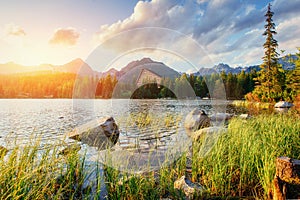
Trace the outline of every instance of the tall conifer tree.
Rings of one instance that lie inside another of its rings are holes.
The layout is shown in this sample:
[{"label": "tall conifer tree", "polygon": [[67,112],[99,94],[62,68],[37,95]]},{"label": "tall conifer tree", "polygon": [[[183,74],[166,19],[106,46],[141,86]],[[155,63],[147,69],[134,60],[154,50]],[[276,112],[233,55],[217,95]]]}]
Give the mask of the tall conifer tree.
[{"label": "tall conifer tree", "polygon": [[273,36],[278,33],[275,30],[275,24],[272,18],[274,14],[271,10],[271,4],[269,4],[265,17],[266,17],[265,32],[262,34],[267,37],[263,47],[265,51],[263,58],[263,63],[260,67],[263,69],[259,73],[257,80],[259,84],[256,87],[254,93],[258,95],[261,100],[266,101],[278,100],[282,98],[283,94],[284,80],[284,73],[281,66],[278,63],[278,58],[279,54],[277,52],[278,43]]}]

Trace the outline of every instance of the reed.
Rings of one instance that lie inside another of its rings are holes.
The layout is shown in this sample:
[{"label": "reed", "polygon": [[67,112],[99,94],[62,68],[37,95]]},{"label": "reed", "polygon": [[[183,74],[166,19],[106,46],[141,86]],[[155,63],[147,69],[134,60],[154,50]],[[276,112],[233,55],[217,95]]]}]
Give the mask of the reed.
[{"label": "reed", "polygon": [[[97,183],[94,190],[89,187],[84,187],[84,181],[87,176],[84,166],[84,156],[79,156],[76,151],[65,155],[59,155],[58,145],[54,145],[41,151],[39,142],[33,145],[22,147],[16,147],[0,160],[0,199],[77,199],[98,198],[100,193],[101,179],[105,181],[108,199],[158,199],[162,198],[185,199],[183,192],[174,189],[174,181],[186,174],[186,163],[187,157],[185,152],[181,157],[156,171],[151,171],[137,174],[118,170],[109,166],[104,166],[104,176],[100,177],[100,164],[98,168]],[[272,197],[273,186],[272,182],[275,174],[275,160],[277,156],[287,156],[300,160],[300,123],[299,116],[291,112],[284,114],[259,115],[247,120],[236,118],[231,119],[228,126],[228,131],[220,135],[217,141],[210,151],[204,157],[201,151],[203,141],[193,142],[192,180],[198,182],[207,189],[205,196],[195,198],[232,198],[247,197],[265,199]],[[178,119],[168,116],[167,120],[172,121]]]},{"label": "reed", "polygon": [[275,174],[275,159],[279,156],[286,156],[298,159],[300,158],[300,122],[299,117],[291,113],[286,114],[282,114],[260,115],[247,121],[236,118],[231,120],[228,127],[228,132],[220,136],[218,141],[207,156],[203,158],[197,152],[201,145],[201,142],[194,145],[193,170],[193,178],[200,182],[210,190],[210,194],[214,196],[253,196],[259,198],[267,198],[271,196],[273,188],[272,182]]},{"label": "reed", "polygon": [[30,145],[23,147],[16,147],[9,152],[8,155],[0,160],[0,195],[1,199],[75,199],[83,197],[83,188],[82,188],[85,175],[84,176],[83,167],[84,160],[80,159],[77,152],[71,152],[66,155],[59,155],[58,149],[56,145],[54,145],[46,149],[40,150],[41,145],[37,141],[34,145]]}]

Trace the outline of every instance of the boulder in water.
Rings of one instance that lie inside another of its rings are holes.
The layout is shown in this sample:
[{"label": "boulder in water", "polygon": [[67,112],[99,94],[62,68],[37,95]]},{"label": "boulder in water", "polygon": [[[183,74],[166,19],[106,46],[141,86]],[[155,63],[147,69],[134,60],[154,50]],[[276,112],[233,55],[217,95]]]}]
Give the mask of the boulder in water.
[{"label": "boulder in water", "polygon": [[100,149],[104,149],[112,147],[118,141],[119,135],[119,130],[117,125],[113,117],[108,117],[100,119],[94,120],[78,127],[76,128],[66,136],[70,137],[69,138],[81,141],[81,142],[89,145],[90,146],[98,147]]},{"label": "boulder in water", "polygon": [[71,144],[69,145],[65,148],[59,152],[59,155],[67,155],[71,153],[78,152],[81,148],[81,146],[80,145],[75,143],[76,144]]},{"label": "boulder in water", "polygon": [[188,134],[192,135],[191,131],[192,132],[196,131],[202,128],[209,127],[210,125],[210,120],[209,118],[203,110],[195,109],[192,111],[186,116],[184,125],[186,129]]},{"label": "boulder in water", "polygon": [[227,131],[227,129],[222,127],[208,127],[201,129],[193,133],[192,137],[193,141],[198,141],[203,135],[207,134],[206,136],[208,137],[213,135],[214,134],[222,133]]},{"label": "boulder in water", "polygon": [[212,114],[210,117],[211,120],[214,121],[223,121],[231,119],[231,118],[234,116],[228,113],[214,113],[216,114]]}]

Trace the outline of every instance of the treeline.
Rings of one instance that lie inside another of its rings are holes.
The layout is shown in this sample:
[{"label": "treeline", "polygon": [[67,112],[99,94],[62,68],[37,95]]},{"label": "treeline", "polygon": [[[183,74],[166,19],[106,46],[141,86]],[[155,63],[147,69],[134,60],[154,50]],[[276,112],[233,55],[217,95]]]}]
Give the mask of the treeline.
[{"label": "treeline", "polygon": [[160,85],[154,83],[150,84],[145,84],[138,88],[135,79],[128,83],[119,82],[115,76],[108,75],[100,78],[96,77],[80,77],[75,74],[67,73],[36,74],[34,75],[27,74],[11,75],[0,75],[0,98],[105,98],[103,99],[114,98],[167,98],[190,97],[191,91],[197,96],[202,98],[206,97],[210,97],[215,90],[214,88],[219,84],[223,85],[228,99],[241,99],[246,94],[254,89],[254,78],[258,75],[254,70],[250,73],[242,72],[238,74],[227,74],[223,73],[204,76],[195,76],[192,74],[189,75],[185,73],[175,79],[165,78],[162,81]]},{"label": "treeline", "polygon": [[72,98],[73,88],[76,77],[76,74],[64,73],[55,73],[51,74],[42,74],[30,75],[26,74],[12,75],[0,75],[0,97],[3,98],[50,98],[48,97],[55,98]]},{"label": "treeline", "polygon": [[[195,96],[203,98],[206,97],[214,97],[214,98],[218,97],[218,94],[225,94],[219,97],[221,98],[234,99],[243,99],[246,93],[253,91],[255,83],[253,79],[258,75],[255,70],[250,73],[245,73],[244,71],[238,74],[235,74],[222,72],[221,74],[214,74],[203,76],[195,76],[192,74],[189,75],[185,73],[173,80],[165,78],[161,81],[161,85],[155,84],[157,83],[146,84],[134,90],[130,97],[139,99],[142,98],[183,98]],[[130,94],[130,90],[120,90],[113,96]]]}]

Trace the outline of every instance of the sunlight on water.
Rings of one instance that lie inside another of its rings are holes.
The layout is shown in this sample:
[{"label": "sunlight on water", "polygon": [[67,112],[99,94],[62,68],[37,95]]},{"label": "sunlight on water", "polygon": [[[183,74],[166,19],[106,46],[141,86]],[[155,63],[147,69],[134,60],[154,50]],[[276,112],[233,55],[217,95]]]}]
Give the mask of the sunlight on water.
[{"label": "sunlight on water", "polygon": [[[0,145],[10,148],[16,145],[23,145],[36,139],[40,139],[42,146],[53,143],[71,143],[75,141],[66,138],[65,134],[80,125],[85,124],[92,120],[106,116],[110,116],[114,117],[119,128],[120,132],[120,137],[114,149],[119,149],[128,150],[132,149],[142,154],[147,154],[154,148],[157,153],[165,152],[178,146],[180,152],[184,146],[180,147],[180,141],[186,136],[185,131],[183,126],[186,115],[195,108],[203,109],[209,115],[214,113],[227,106],[228,102],[218,102],[218,105],[211,105],[211,101],[207,100],[149,100],[115,99],[111,100],[55,99],[0,99],[0,110],[1,115],[0,126]],[[88,157],[95,155],[95,148],[86,145],[82,145],[82,149],[86,152]]]}]

